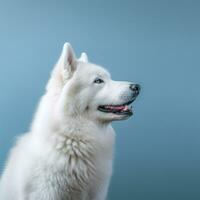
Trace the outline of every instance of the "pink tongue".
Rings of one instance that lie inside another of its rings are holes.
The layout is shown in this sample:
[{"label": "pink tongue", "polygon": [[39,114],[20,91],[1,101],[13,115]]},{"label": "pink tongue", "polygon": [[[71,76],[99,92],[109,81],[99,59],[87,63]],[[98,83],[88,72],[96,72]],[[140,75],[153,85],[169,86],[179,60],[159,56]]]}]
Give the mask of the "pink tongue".
[{"label": "pink tongue", "polygon": [[107,106],[107,108],[114,110],[120,111],[124,111],[128,110],[128,106],[126,105],[124,106]]}]

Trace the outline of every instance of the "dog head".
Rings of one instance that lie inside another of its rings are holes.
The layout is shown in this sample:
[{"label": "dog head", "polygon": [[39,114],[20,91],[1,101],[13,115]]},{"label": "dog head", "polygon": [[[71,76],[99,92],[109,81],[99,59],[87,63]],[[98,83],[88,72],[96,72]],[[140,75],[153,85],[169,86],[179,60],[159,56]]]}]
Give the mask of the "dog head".
[{"label": "dog head", "polygon": [[82,53],[81,57],[77,60],[71,45],[67,43],[63,46],[63,50],[59,60],[53,72],[47,88],[50,92],[53,91],[58,94],[58,101],[57,103],[59,112],[61,112],[63,117],[71,117],[82,116],[86,117],[91,120],[95,120],[103,122],[110,122],[115,120],[119,120],[126,119],[132,115],[132,109],[130,105],[136,98],[140,91],[140,86],[131,82],[127,82],[117,81],[112,80],[110,75],[107,70],[97,65],[93,64],[89,62],[86,54]]}]

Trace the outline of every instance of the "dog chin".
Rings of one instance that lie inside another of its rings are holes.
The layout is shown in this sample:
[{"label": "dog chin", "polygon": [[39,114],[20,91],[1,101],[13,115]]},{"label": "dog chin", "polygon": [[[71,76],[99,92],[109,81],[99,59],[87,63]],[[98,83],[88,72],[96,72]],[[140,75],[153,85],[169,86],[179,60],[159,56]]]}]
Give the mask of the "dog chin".
[{"label": "dog chin", "polygon": [[97,111],[101,113],[98,114],[98,119],[103,122],[109,122],[107,123],[114,121],[125,120],[132,116],[133,115],[133,111],[131,114],[125,114],[121,115],[113,113],[104,113],[100,111]]},{"label": "dog chin", "polygon": [[110,118],[114,119],[112,121],[122,120],[126,120],[127,119],[133,115],[133,111],[131,114],[122,114],[124,115],[112,114],[114,113],[110,114],[113,116]]}]

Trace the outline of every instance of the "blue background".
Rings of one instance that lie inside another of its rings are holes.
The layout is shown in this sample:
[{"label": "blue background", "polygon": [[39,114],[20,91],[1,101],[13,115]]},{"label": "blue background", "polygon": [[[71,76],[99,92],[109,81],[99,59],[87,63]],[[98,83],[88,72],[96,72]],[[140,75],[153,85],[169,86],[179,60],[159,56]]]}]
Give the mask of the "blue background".
[{"label": "blue background", "polygon": [[135,103],[135,116],[127,121],[113,123],[117,133],[117,139],[114,172],[109,192],[109,200],[200,200],[200,88],[200,55],[200,11],[200,2],[193,0],[153,0],[111,1],[107,0],[67,1],[46,1],[0,0],[0,138],[0,169],[2,170],[9,150],[13,144],[17,135],[28,130],[33,114],[40,96],[42,95],[51,70],[59,55],[64,42],[69,41],[73,46],[78,56],[83,51],[87,52],[91,61],[98,63],[108,68],[115,80],[132,80],[142,85],[142,93]]}]

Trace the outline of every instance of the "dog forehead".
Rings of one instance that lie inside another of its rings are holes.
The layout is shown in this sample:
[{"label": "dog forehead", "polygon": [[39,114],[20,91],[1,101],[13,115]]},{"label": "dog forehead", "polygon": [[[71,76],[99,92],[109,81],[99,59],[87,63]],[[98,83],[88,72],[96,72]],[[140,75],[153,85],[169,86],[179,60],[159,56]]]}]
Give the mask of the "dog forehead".
[{"label": "dog forehead", "polygon": [[98,65],[90,63],[80,63],[82,64],[78,67],[79,69],[81,74],[83,75],[84,74],[88,74],[86,75],[93,76],[91,75],[96,76],[106,77],[110,78],[110,73],[104,68]]}]

